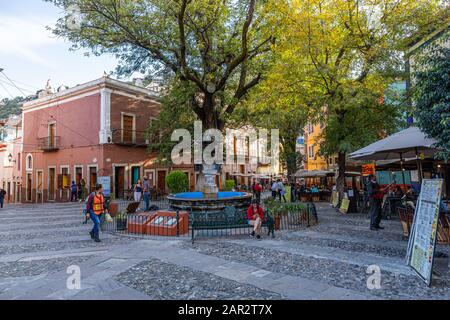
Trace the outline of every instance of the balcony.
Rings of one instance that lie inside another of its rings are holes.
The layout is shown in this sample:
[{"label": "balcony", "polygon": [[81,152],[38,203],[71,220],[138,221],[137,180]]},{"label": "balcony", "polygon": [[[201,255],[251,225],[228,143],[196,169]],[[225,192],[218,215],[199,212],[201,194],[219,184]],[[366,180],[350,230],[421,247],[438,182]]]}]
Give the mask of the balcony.
[{"label": "balcony", "polygon": [[144,131],[131,130],[113,129],[112,132],[112,143],[115,144],[125,146],[143,147],[147,147],[148,143],[148,139],[146,137],[146,132]]},{"label": "balcony", "polygon": [[38,149],[46,152],[57,151],[60,147],[60,137],[58,136],[54,136],[52,137],[48,137],[38,138]]}]

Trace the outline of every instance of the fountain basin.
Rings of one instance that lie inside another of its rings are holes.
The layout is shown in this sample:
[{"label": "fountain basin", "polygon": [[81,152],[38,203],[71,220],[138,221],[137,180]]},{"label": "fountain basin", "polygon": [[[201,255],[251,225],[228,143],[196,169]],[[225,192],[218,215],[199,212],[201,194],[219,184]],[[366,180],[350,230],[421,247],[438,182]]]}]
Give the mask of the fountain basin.
[{"label": "fountain basin", "polygon": [[174,194],[172,194],[167,197],[170,205],[173,210],[184,210],[201,211],[203,212],[223,210],[227,206],[232,206],[238,209],[246,209],[251,204],[252,194],[244,192],[223,191],[218,193],[212,198],[208,193],[207,195],[202,192],[189,192]]}]

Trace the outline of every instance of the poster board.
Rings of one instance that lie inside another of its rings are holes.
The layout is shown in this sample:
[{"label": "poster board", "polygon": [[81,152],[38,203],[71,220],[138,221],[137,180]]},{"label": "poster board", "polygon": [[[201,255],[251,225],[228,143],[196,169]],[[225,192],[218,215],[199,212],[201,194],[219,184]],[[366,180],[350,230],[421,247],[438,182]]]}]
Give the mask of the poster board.
[{"label": "poster board", "polygon": [[285,186],[285,197],[287,202],[291,202],[291,186]]},{"label": "poster board", "polygon": [[408,244],[407,259],[407,263],[429,287],[431,283],[432,271],[437,234],[439,214],[439,208],[443,183],[443,179],[424,179],[422,183],[421,191],[416,208],[411,233]]},{"label": "poster board", "polygon": [[339,195],[337,191],[333,191],[332,194],[332,203],[333,207],[337,208],[337,207],[339,203]]},{"label": "poster board", "polygon": [[100,176],[98,177],[97,178],[97,183],[101,184],[103,188],[103,193],[104,197],[110,197],[111,193],[111,177],[109,176]]},{"label": "poster board", "polygon": [[339,211],[343,213],[347,213],[349,208],[350,200],[345,198],[343,200],[342,198],[341,205]]}]

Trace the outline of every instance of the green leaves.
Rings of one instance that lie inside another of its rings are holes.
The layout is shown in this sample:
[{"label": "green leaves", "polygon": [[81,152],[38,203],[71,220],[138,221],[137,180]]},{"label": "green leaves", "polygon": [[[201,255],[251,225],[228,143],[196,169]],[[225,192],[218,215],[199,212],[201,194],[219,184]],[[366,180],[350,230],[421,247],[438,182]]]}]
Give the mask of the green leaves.
[{"label": "green leaves", "polygon": [[171,193],[179,193],[188,191],[189,187],[189,184],[188,177],[185,172],[177,171],[172,171],[171,173],[166,176],[166,182]]},{"label": "green leaves", "polygon": [[[440,150],[436,156],[447,161],[450,159],[450,49],[444,46],[438,45],[432,45],[425,48],[422,52],[415,56],[417,69],[413,74],[413,97],[414,115],[418,122],[420,128],[426,133],[437,140],[437,146]],[[442,43],[448,42],[450,38],[450,31],[442,36]]]}]

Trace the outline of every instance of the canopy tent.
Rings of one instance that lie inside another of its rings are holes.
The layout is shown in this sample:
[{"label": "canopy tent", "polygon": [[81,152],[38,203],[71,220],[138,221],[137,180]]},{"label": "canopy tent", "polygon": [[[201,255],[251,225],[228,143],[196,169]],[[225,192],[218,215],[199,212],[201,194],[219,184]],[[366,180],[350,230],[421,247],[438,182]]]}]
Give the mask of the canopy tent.
[{"label": "canopy tent", "polygon": [[[356,160],[399,160],[401,165],[406,158],[416,158],[419,172],[419,179],[422,180],[422,172],[419,158],[419,154],[423,154],[426,157],[433,157],[436,150],[433,146],[436,142],[434,139],[426,137],[426,134],[416,127],[410,127],[367,146],[350,154],[349,158]],[[405,180],[403,174],[403,184]]]},{"label": "canopy tent", "polygon": [[331,174],[335,174],[334,173],[333,171],[319,170],[299,170],[295,173],[294,177],[299,178],[312,178],[325,177]]}]

